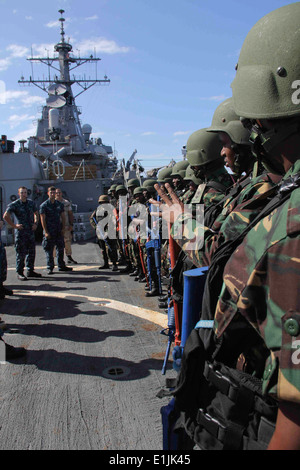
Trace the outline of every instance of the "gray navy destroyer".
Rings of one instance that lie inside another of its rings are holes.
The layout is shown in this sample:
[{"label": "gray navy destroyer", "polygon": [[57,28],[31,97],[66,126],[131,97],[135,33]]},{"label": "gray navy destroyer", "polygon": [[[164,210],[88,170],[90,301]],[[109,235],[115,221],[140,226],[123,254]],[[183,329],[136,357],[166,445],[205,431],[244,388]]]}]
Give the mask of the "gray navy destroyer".
[{"label": "gray navy destroyer", "polygon": [[[14,152],[15,143],[2,134],[0,168],[0,182],[1,210],[2,214],[9,203],[17,198],[19,186],[24,185],[28,188],[30,197],[39,203],[46,198],[47,187],[53,184],[58,184],[65,196],[75,204],[75,212],[86,213],[93,210],[100,194],[105,193],[111,184],[112,177],[118,173],[118,161],[114,154],[112,146],[104,145],[101,138],[91,138],[92,128],[89,124],[81,125],[80,117],[81,111],[75,102],[76,97],[95,85],[107,85],[111,82],[105,75],[103,79],[94,78],[90,79],[77,79],[71,72],[76,68],[87,63],[96,63],[101,60],[95,56],[83,57],[75,57],[72,51],[72,45],[67,42],[65,38],[63,10],[59,10],[60,14],[60,40],[54,47],[54,53],[52,57],[31,57],[27,59],[32,63],[39,63],[48,66],[48,79],[34,79],[31,75],[28,80],[23,77],[18,81],[20,85],[35,85],[47,94],[46,103],[43,107],[41,116],[38,120],[36,135],[20,142],[20,148],[18,152]],[[11,242],[7,227],[2,234],[3,242]],[[80,91],[75,95],[71,87],[76,84]]]}]

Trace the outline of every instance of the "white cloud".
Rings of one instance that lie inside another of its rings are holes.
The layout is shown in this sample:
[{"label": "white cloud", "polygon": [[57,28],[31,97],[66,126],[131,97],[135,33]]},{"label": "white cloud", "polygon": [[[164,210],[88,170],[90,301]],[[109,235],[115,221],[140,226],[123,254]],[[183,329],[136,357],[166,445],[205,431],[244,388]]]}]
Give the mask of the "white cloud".
[{"label": "white cloud", "polygon": [[157,133],[154,132],[148,131],[141,134],[143,136],[155,135]]},{"label": "white cloud", "polygon": [[55,43],[43,43],[41,44],[34,44],[32,45],[32,49],[34,53],[44,57],[46,53],[48,56],[48,51],[51,56],[54,50]]},{"label": "white cloud", "polygon": [[125,46],[119,46],[115,41],[111,40],[101,37],[96,37],[96,38],[84,40],[76,44],[76,49],[79,49],[82,54],[96,51],[100,53],[114,54],[121,53],[128,53],[130,50],[130,48]]},{"label": "white cloud", "polygon": [[35,119],[35,116],[26,114],[21,115],[17,114],[13,114],[15,115],[11,115],[8,119],[9,124],[10,122],[10,128],[12,129],[16,127],[21,123],[25,121],[31,120]]},{"label": "white cloud", "polygon": [[25,16],[25,19],[28,20],[33,20],[33,17],[31,16]]},{"label": "white cloud", "polygon": [[[59,20],[55,20],[53,21],[49,21],[45,26],[49,28],[58,28],[60,31],[60,27],[61,23]],[[73,19],[69,18],[65,18],[64,25],[64,29],[66,29],[67,25],[74,21],[74,17]]]},{"label": "white cloud", "polygon": [[30,127],[18,133],[14,136],[12,138],[13,141],[17,142],[21,140],[26,140],[31,136],[37,135],[36,134],[36,127],[33,123]]},{"label": "white cloud", "polygon": [[43,104],[46,100],[39,96],[34,96],[30,95],[28,91],[10,90],[5,90],[7,91],[0,92],[0,103],[5,103],[7,104],[11,102],[18,101],[19,105],[20,103],[22,107],[27,107],[40,104]]},{"label": "white cloud", "polygon": [[229,96],[225,96],[224,94],[221,95],[216,95],[208,97],[202,97],[198,98],[201,100],[216,101],[222,101],[228,98],[229,98]]},{"label": "white cloud", "polygon": [[6,49],[7,51],[11,53],[11,56],[9,56],[13,58],[18,57],[23,57],[27,55],[29,51],[30,50],[26,47],[15,44],[10,44]]},{"label": "white cloud", "polygon": [[40,96],[34,96],[28,95],[30,96],[23,97],[22,101],[23,107],[29,107],[35,105],[41,105],[45,103],[45,98],[44,98]]},{"label": "white cloud", "polygon": [[93,20],[97,20],[98,19],[98,15],[96,13],[95,15],[88,17],[87,17],[84,19],[88,21]]},{"label": "white cloud", "polygon": [[4,71],[8,69],[12,64],[13,59],[23,57],[27,55],[29,51],[28,47],[21,46],[17,44],[10,44],[5,50],[11,54],[6,57],[7,58],[0,59],[0,71]]},{"label": "white cloud", "polygon": [[8,56],[7,58],[1,59],[0,60],[0,71],[4,71],[8,69],[11,64],[11,60]]},{"label": "white cloud", "polygon": [[176,136],[187,135],[191,134],[192,131],[176,131],[178,132],[174,132],[173,135]]},{"label": "white cloud", "polygon": [[54,20],[56,21],[51,21],[46,24],[45,26],[49,28],[53,28],[55,27],[59,28],[60,27],[60,23],[59,20]]},{"label": "white cloud", "polygon": [[2,93],[1,94],[1,98],[5,100],[6,103],[8,103],[15,100],[20,100],[26,96],[28,95],[28,91],[27,91],[8,90],[7,90]]}]

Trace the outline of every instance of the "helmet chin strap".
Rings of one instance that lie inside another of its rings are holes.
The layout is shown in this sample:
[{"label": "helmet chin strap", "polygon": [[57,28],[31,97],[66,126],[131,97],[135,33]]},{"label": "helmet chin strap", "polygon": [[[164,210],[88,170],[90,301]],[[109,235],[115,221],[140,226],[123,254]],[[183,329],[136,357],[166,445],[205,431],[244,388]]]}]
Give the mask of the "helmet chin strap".
[{"label": "helmet chin strap", "polygon": [[284,166],[279,161],[272,157],[271,153],[275,146],[279,144],[289,137],[299,132],[300,125],[298,120],[289,122],[285,121],[285,123],[276,123],[276,126],[269,130],[265,131],[256,123],[258,122],[248,119],[241,119],[244,126],[251,129],[251,132],[249,140],[252,145],[252,152],[257,159],[262,162],[262,163],[267,170],[277,174],[284,175],[285,171]]},{"label": "helmet chin strap", "polygon": [[235,152],[234,165],[234,171],[239,175],[248,170],[249,163],[251,158],[253,161],[253,157],[250,154],[250,146],[245,146],[234,143],[231,145],[231,149]]}]

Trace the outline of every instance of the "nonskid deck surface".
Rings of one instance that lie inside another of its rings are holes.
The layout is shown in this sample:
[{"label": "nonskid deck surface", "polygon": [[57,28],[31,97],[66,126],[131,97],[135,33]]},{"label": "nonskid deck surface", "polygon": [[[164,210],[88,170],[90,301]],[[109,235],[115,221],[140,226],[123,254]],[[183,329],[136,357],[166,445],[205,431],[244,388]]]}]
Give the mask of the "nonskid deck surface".
[{"label": "nonskid deck surface", "polygon": [[26,358],[0,364],[1,391],[0,396],[0,450],[32,449],[71,450],[90,449],[97,450],[162,450],[162,431],[160,409],[169,400],[156,398],[156,394],[165,384],[165,378],[175,376],[171,362],[164,377],[161,372],[168,339],[159,332],[167,326],[167,315],[158,308],[157,298],[145,298],[144,285],[125,274],[108,270],[98,271],[102,261],[97,243],[73,244],[73,258],[78,261],[71,273],[58,272],[56,267],[52,276],[47,274],[44,251],[41,246],[37,246],[36,271],[42,274],[43,278],[20,281],[16,277],[14,247],[8,246],[6,250],[8,261],[8,278],[4,285],[14,290],[14,295],[1,301],[1,318],[7,324],[8,330],[4,335],[4,340],[14,346],[24,346],[27,350]]}]

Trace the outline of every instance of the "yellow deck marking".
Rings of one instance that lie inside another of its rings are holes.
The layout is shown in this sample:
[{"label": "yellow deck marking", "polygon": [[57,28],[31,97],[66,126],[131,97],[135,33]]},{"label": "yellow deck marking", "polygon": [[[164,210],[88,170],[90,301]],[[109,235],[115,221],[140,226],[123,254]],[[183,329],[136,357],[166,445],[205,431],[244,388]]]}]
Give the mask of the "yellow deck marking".
[{"label": "yellow deck marking", "polygon": [[167,316],[158,312],[111,299],[88,296],[78,294],[58,292],[40,291],[37,290],[33,291],[22,291],[14,290],[14,294],[20,296],[39,296],[61,298],[65,299],[72,298],[79,298],[95,304],[99,303],[100,308],[111,308],[128,314],[133,315],[142,319],[147,320],[160,326],[166,329],[167,325]]},{"label": "yellow deck marking", "polygon": [[[99,268],[99,264],[97,265],[83,265],[77,264],[79,265],[73,265],[69,267],[72,267],[73,271],[78,271],[92,269],[97,269]],[[47,266],[36,266],[35,265],[34,270],[38,272],[41,270],[46,270],[47,268]],[[17,269],[14,267],[8,267],[7,270],[11,271],[15,271]],[[56,266],[54,269],[54,272],[58,272],[58,270]],[[99,273],[100,275],[100,272]],[[46,275],[47,277],[47,274]]]}]

